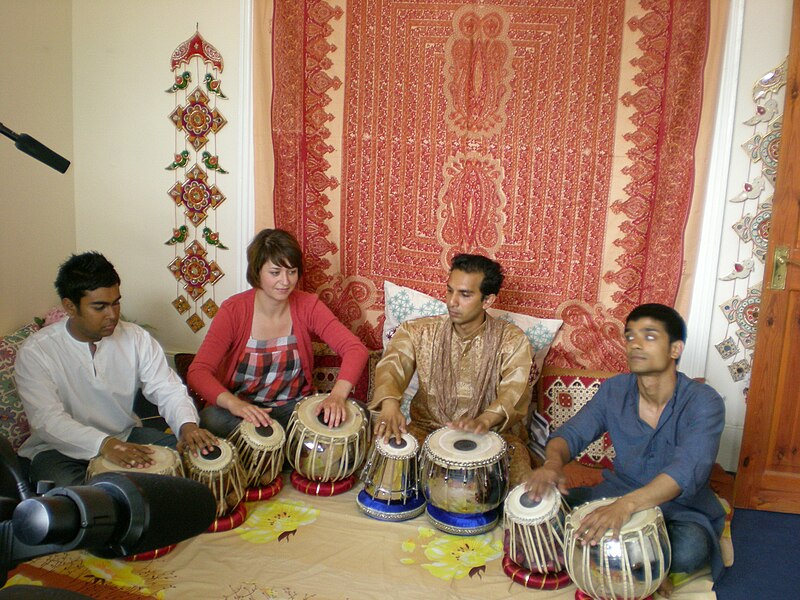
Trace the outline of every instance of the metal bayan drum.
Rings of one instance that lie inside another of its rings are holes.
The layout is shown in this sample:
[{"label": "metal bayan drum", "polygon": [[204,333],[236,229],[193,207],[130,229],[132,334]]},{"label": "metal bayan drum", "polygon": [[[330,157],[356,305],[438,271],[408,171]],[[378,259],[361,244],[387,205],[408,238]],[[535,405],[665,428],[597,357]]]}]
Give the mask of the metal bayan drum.
[{"label": "metal bayan drum", "polygon": [[237,451],[230,442],[224,439],[218,439],[213,451],[206,454],[198,452],[197,456],[187,449],[183,451],[184,464],[188,475],[191,479],[203,483],[210,489],[216,500],[218,517],[226,515],[239,504],[244,495],[244,485],[245,475],[239,460]]},{"label": "metal bayan drum", "polygon": [[387,443],[381,438],[376,438],[361,474],[361,478],[364,483],[364,489],[358,494],[357,501],[359,508],[367,515],[380,520],[391,521],[400,521],[417,517],[424,509],[425,501],[419,489],[418,478],[418,443],[411,434],[403,434],[399,443],[393,436]]},{"label": "metal bayan drum", "polygon": [[564,569],[564,524],[568,509],[559,492],[554,488],[538,502],[531,499],[527,494],[523,483],[510,491],[504,503],[504,549],[507,556],[522,568],[539,573],[557,572]]},{"label": "metal bayan drum", "polygon": [[490,432],[477,434],[444,427],[429,434],[424,442],[420,462],[420,485],[427,502],[427,514],[434,526],[446,532],[461,535],[475,535],[491,530],[499,520],[499,507],[507,494],[509,461],[507,444],[498,433]]},{"label": "metal bayan drum", "polygon": [[288,424],[286,452],[289,462],[298,473],[309,480],[319,482],[339,481],[352,475],[364,460],[367,443],[367,418],[364,409],[356,402],[350,399],[346,401],[347,418],[334,429],[324,422],[324,413],[315,414],[318,407],[328,396],[328,394],[317,394],[300,400],[295,407]]},{"label": "metal bayan drum", "polygon": [[594,500],[580,506],[567,516],[565,527],[565,553],[566,567],[574,583],[579,589],[593,598],[601,600],[637,600],[648,597],[655,592],[668,573],[671,563],[671,548],[664,519],[660,508],[656,507],[634,513],[621,530],[619,540],[611,539],[611,531],[607,532],[596,546],[584,545],[578,537],[580,533],[580,522],[595,509],[613,503],[617,498]]},{"label": "metal bayan drum", "polygon": [[271,425],[264,427],[243,420],[231,434],[228,439],[236,449],[245,474],[244,481],[245,487],[257,487],[269,485],[280,473],[283,465],[284,455],[284,443],[286,438],[283,428],[277,421],[273,421]]},{"label": "metal bayan drum", "polygon": [[96,475],[109,472],[128,472],[147,473],[161,475],[184,476],[184,469],[177,451],[169,447],[150,445],[154,452],[150,456],[154,463],[146,467],[125,467],[114,463],[104,457],[98,455],[89,461],[86,476],[87,481]]}]

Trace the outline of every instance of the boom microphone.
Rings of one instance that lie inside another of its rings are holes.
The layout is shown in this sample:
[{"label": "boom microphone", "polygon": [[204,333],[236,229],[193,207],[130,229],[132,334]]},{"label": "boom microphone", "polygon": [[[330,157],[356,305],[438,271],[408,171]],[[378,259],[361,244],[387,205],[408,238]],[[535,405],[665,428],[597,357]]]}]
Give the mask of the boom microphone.
[{"label": "boom microphone", "polygon": [[12,519],[14,537],[19,543],[12,552],[12,562],[22,562],[35,556],[77,549],[85,549],[102,558],[115,558],[162,548],[205,532],[216,517],[216,501],[208,487],[196,481],[179,477],[130,472],[111,472],[94,477],[87,485],[54,488],[42,496],[24,500],[16,506]]},{"label": "boom microphone", "polygon": [[41,143],[32,137],[24,133],[18,134],[6,127],[0,122],[0,133],[13,140],[15,143],[16,148],[49,166],[61,173],[65,173],[70,165],[69,161]]}]

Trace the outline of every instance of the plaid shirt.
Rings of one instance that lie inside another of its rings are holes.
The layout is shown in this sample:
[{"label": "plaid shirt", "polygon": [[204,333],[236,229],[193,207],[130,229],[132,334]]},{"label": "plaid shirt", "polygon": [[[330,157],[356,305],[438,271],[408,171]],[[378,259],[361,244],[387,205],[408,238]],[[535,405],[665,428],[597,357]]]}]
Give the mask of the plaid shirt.
[{"label": "plaid shirt", "polygon": [[238,398],[256,404],[272,407],[282,406],[299,397],[306,382],[302,371],[297,338],[293,335],[267,340],[257,340],[250,338],[235,371],[233,381],[233,392]]}]

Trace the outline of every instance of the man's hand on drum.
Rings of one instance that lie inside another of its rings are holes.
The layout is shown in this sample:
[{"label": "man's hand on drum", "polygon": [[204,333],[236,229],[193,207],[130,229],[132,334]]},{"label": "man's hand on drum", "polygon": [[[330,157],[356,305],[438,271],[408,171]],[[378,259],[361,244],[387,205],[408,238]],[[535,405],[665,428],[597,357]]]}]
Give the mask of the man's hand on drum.
[{"label": "man's hand on drum", "polygon": [[334,385],[334,389],[329,394],[327,398],[321,402],[316,411],[316,415],[323,414],[323,418],[326,424],[330,427],[337,427],[347,419],[347,412],[346,403],[347,395],[335,394],[336,390]]},{"label": "man's hand on drum", "polygon": [[382,403],[381,410],[374,428],[374,434],[376,438],[382,438],[385,444],[390,440],[393,436],[398,443],[402,440],[402,434],[406,433],[406,417],[401,413],[399,401],[391,399],[385,399]]},{"label": "man's hand on drum", "polygon": [[533,500],[538,502],[555,488],[563,494],[567,494],[566,478],[562,470],[546,463],[545,465],[533,471],[525,483],[525,487],[529,495]]},{"label": "man's hand on drum", "polygon": [[590,513],[581,521],[577,535],[584,545],[597,545],[608,530],[612,530],[612,539],[619,539],[620,531],[630,518],[633,512],[630,502],[624,497],[622,497],[611,504],[597,508]]},{"label": "man's hand on drum", "polygon": [[201,428],[195,423],[188,422],[181,425],[177,449],[181,452],[184,448],[188,448],[195,457],[200,453],[205,455],[212,451],[217,442],[217,438],[210,432]]},{"label": "man's hand on drum", "polygon": [[152,465],[154,462],[152,455],[154,451],[150,446],[125,442],[109,435],[103,442],[100,447],[99,454],[113,463],[128,468],[144,468]]},{"label": "man's hand on drum", "polygon": [[485,412],[475,418],[462,418],[452,422],[446,423],[449,427],[460,430],[480,434],[486,433],[502,421],[501,416],[491,412]]}]

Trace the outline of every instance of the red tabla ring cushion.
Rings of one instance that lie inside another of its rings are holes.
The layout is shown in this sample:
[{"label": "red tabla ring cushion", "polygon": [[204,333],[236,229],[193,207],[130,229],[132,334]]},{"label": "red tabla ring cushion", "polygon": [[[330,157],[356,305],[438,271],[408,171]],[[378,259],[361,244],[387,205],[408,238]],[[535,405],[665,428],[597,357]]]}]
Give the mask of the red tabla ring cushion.
[{"label": "red tabla ring cushion", "polygon": [[348,491],[355,485],[356,478],[354,474],[342,480],[327,482],[318,482],[310,480],[306,478],[294,470],[291,474],[290,480],[294,488],[305,494],[317,496],[333,496]]},{"label": "red tabla ring cushion", "polygon": [[212,533],[228,531],[241,525],[247,517],[247,509],[244,502],[240,502],[229,514],[218,518],[212,523],[206,531],[206,533]]},{"label": "red tabla ring cushion", "polygon": [[269,499],[276,495],[283,488],[283,479],[281,474],[278,474],[274,480],[267,485],[254,488],[247,488],[243,501],[250,502],[261,501]]},{"label": "red tabla ring cushion", "polygon": [[[504,573],[515,582],[529,588],[533,588],[541,590],[556,590],[572,583],[566,569],[557,572],[543,573],[534,572],[528,569],[522,567],[508,557],[508,555],[504,555],[502,563]],[[587,595],[587,599],[592,600]]]},{"label": "red tabla ring cushion", "polygon": [[[577,588],[575,595],[575,600],[593,600],[593,597],[578,589]],[[650,595],[640,600],[653,600],[654,596]]]},{"label": "red tabla ring cushion", "polygon": [[167,554],[174,550],[177,546],[177,544],[171,544],[171,545],[145,552],[139,553],[124,557],[124,560],[129,561],[139,561],[152,560],[158,558]]}]

